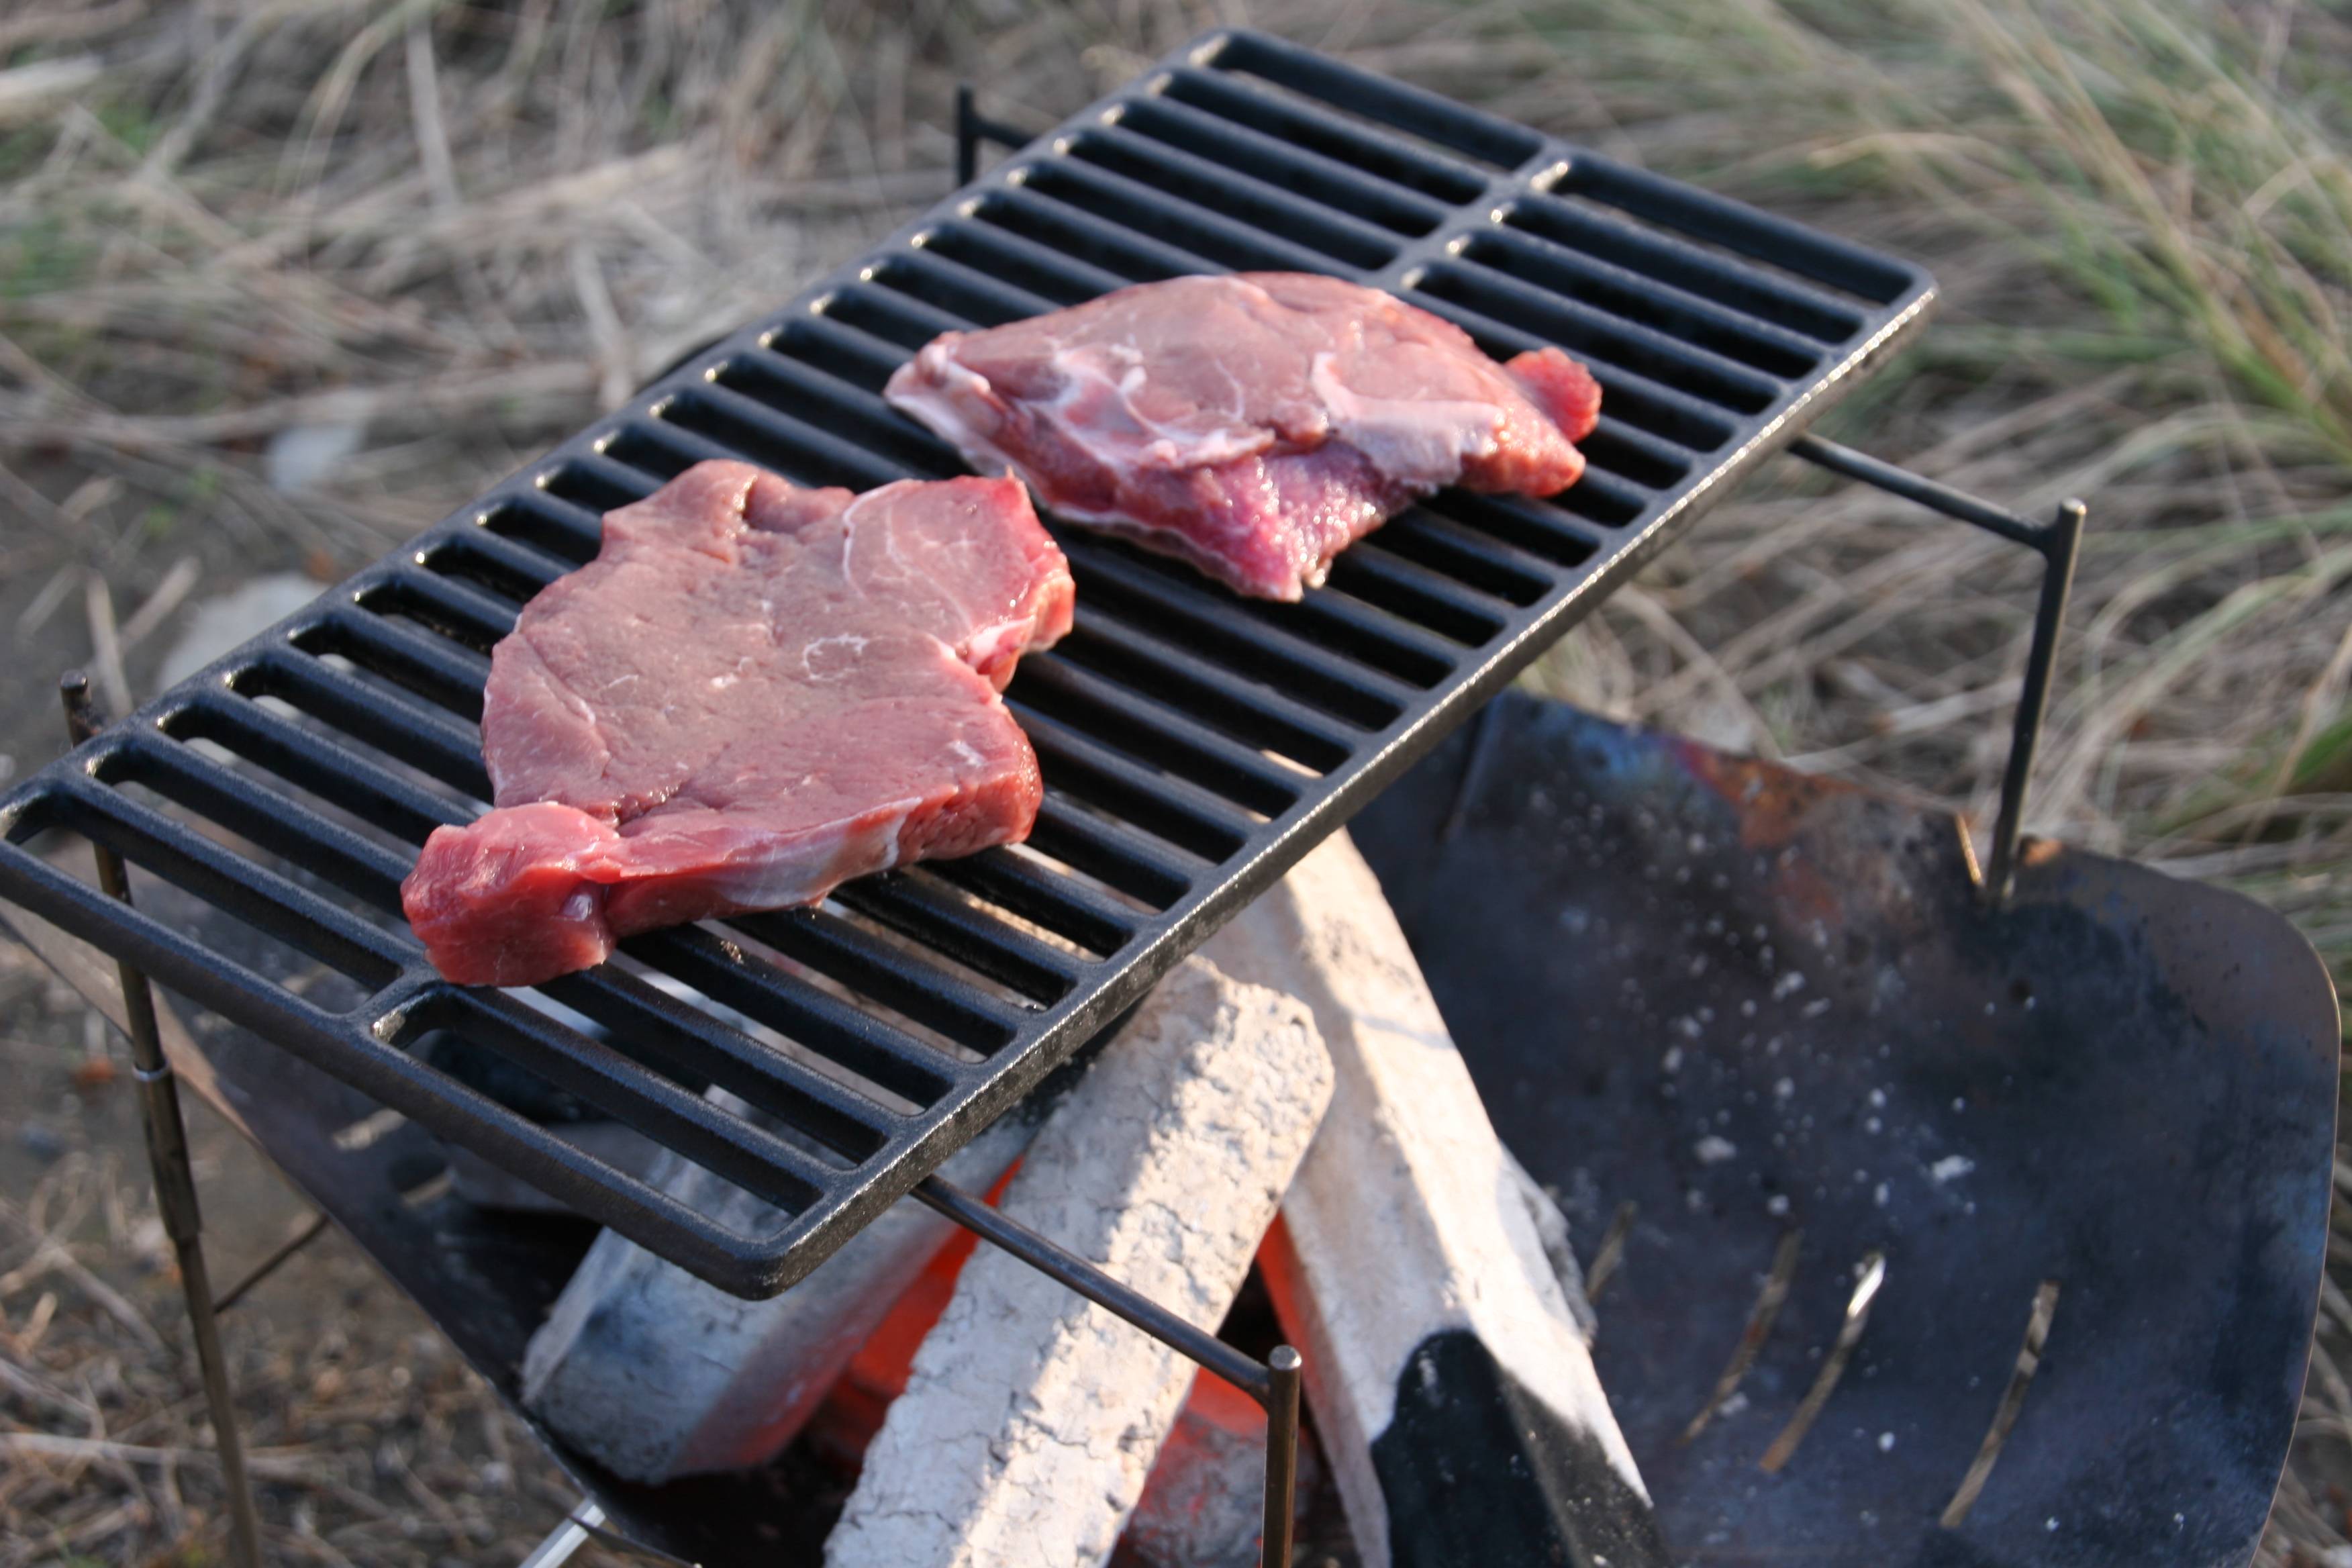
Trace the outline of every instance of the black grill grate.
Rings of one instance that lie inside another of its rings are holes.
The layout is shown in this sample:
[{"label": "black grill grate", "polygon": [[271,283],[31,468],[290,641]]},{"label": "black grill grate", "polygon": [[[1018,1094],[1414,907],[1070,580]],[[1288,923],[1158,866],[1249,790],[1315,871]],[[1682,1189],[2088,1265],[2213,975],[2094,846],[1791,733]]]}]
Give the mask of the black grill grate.
[{"label": "black grill grate", "polygon": [[[727,1289],[759,1295],[788,1286],[1025,1091],[1193,945],[1493,692],[1756,460],[1780,447],[1925,314],[1933,288],[1917,269],[1255,34],[1219,33],[1065,125],[765,323],[724,343],[464,511],[16,789],[0,807],[0,891]],[[1180,567],[1084,533],[1058,530],[1080,585],[1077,629],[1055,651],[1026,658],[1008,697],[1040,752],[1048,791],[1031,845],[857,881],[824,907],[651,934],[625,944],[624,960],[528,994],[462,991],[431,973],[398,916],[397,885],[431,827],[473,816],[488,796],[477,731],[488,652],[533,591],[594,554],[601,515],[706,457],[750,458],[803,482],[853,486],[958,471],[952,453],[880,401],[888,373],[938,331],[1020,318],[1134,281],[1226,268],[1318,269],[1385,287],[1460,324],[1497,354],[1557,342],[1592,366],[1607,396],[1586,479],[1553,501],[1441,495],[1351,549],[1302,605],[1243,603]],[[726,1231],[440,1071],[408,1047],[439,1029],[484,1047],[787,1211],[769,1235]],[[50,827],[92,837],[322,967],[310,984],[280,984],[105,898],[32,852]],[[700,1091],[726,1088],[760,1119]]]}]

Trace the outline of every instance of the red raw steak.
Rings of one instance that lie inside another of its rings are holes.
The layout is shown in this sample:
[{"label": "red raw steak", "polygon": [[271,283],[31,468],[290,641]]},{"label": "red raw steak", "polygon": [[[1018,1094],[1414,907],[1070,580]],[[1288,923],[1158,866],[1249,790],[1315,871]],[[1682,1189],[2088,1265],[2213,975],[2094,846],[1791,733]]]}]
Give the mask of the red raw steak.
[{"label": "red raw steak", "polygon": [[1290,601],[1322,582],[1335,555],[1414,500],[1455,483],[1478,491],[1551,495],[1580,478],[1585,461],[1573,444],[1593,429],[1601,390],[1583,366],[1551,346],[1496,364],[1456,327],[1379,290],[1313,274],[1261,273],[1178,279],[1129,288],[1067,310],[978,332],[942,334],[892,376],[885,395],[987,472],[1012,467],[1055,513],[1178,556],[1244,594]]},{"label": "red raw steak", "polygon": [[466,984],[529,984],[602,962],[620,938],[667,923],[815,901],[844,879],[922,858],[961,855],[1026,837],[1043,793],[1034,751],[998,696],[1024,650],[1049,646],[1070,627],[1074,585],[1020,484],[1007,479],[896,483],[859,496],[841,489],[803,489],[749,464],[707,461],[606,519],[599,558],[536,595],[493,653],[481,732],[498,807],[470,825],[436,829],[402,891],[407,917],[442,974]]}]

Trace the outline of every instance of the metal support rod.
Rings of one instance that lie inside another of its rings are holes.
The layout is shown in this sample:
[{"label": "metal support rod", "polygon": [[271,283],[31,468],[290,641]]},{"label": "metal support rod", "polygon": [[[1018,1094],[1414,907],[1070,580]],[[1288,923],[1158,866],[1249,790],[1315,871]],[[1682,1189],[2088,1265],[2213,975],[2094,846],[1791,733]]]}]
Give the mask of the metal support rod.
[{"label": "metal support rod", "polygon": [[1013,1220],[971,1194],[932,1175],[913,1188],[913,1195],[934,1210],[1057,1280],[1243,1389],[1263,1406],[1272,1395],[1267,1368],[1046,1238]]},{"label": "metal support rod", "polygon": [[[117,965],[159,1213],[167,1236],[173,1245],[228,1503],[232,1560],[242,1568],[261,1568],[258,1527],[201,1241],[201,1215],[176,1085],[163,1049],[152,992],[144,973],[125,960]],[[60,679],[60,689],[69,736],[76,746],[91,739],[101,727],[84,674],[72,671]],[[92,841],[100,885],[108,896],[128,905],[131,898],[125,864],[112,849]]]},{"label": "metal support rod", "polygon": [[226,1311],[326,1230],[330,1222],[324,1211],[314,1215],[302,1229],[280,1246],[214,1301],[214,1311],[217,1314]]},{"label": "metal support rod", "polygon": [[1225,1379],[1255,1399],[1268,1415],[1265,1539],[1262,1549],[1261,1568],[1288,1568],[1292,1540],[1302,1356],[1292,1346],[1279,1345],[1264,1365],[1118,1281],[1092,1264],[1002,1214],[968,1192],[932,1175],[912,1189],[918,1200]]},{"label": "metal support rod", "polygon": [[2056,655],[2086,516],[2084,502],[2073,499],[2063,500],[2051,522],[2042,524],[1952,487],[1821,437],[1805,435],[1791,444],[1791,453],[1847,478],[1856,479],[2032,549],[2043,557],[2044,567],[2027,666],[2014,718],[1984,893],[1994,906],[2006,905],[2013,890],[2020,839],[2033,758],[2047,709]]},{"label": "metal support rod", "polygon": [[2064,500],[2039,544],[2045,560],[2039,605],[2003,781],[1987,883],[1987,895],[1996,905],[2006,904],[2013,889],[2023,810],[2034,756],[2049,700],[2058,639],[2065,615],[2087,510],[2082,500]]},{"label": "metal support rod", "polygon": [[978,174],[978,148],[984,140],[1008,147],[1022,147],[1032,138],[1018,128],[984,118],[977,112],[973,88],[968,81],[957,85],[955,99],[956,182],[959,187],[971,184]]},{"label": "metal support rod", "polygon": [[979,140],[974,89],[969,82],[959,82],[955,92],[956,182],[959,188],[970,184],[976,177],[977,151]]},{"label": "metal support rod", "polygon": [[1286,1344],[1276,1346],[1268,1357],[1269,1395],[1264,1402],[1268,1419],[1264,1502],[1265,1513],[1261,1568],[1287,1568],[1291,1559],[1295,1524],[1295,1488],[1303,1359],[1296,1349]]},{"label": "metal support rod", "polygon": [[1963,491],[1840,444],[1809,435],[1797,438],[1789,448],[1793,454],[1839,474],[1928,507],[2022,544],[2042,549],[2042,525]]}]

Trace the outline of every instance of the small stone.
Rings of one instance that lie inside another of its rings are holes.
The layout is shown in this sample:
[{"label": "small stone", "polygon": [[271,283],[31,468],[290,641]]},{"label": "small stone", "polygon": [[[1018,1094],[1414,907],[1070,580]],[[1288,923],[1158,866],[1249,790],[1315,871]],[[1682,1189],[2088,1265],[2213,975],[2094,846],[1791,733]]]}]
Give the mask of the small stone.
[{"label": "small stone", "polygon": [[149,1215],[135,1222],[129,1238],[130,1249],[138,1268],[144,1273],[159,1272],[172,1262],[172,1246],[161,1217]]},{"label": "small stone", "polygon": [[269,486],[284,493],[299,493],[315,488],[360,450],[364,439],[364,426],[344,422],[331,424],[286,426],[272,437],[265,454],[264,469]]},{"label": "small stone", "polygon": [[184,614],[180,633],[161,662],[158,685],[167,688],[194,674],[204,666],[310,603],[320,593],[320,584],[299,573],[277,573],[252,578],[235,590],[199,601]]}]

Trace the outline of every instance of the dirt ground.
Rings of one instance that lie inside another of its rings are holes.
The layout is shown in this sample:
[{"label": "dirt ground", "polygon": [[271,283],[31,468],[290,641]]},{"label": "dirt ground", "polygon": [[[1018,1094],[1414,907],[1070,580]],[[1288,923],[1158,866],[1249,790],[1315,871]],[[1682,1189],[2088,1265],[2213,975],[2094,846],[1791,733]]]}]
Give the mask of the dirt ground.
[{"label": "dirt ground", "polygon": [[[139,1116],[123,1043],[21,947],[0,945],[0,1336],[9,1401],[34,1430],[67,1438],[60,1451],[0,1445],[0,1563],[215,1563],[223,1550],[221,1508],[200,1386],[191,1365],[176,1276],[149,1190]],[[223,1329],[274,1561],[415,1565],[519,1562],[579,1496],[425,1319],[338,1232],[329,1230],[229,1310]],[[224,1290],[305,1225],[310,1207],[238,1134],[193,1095],[185,1097],[213,1279]]]}]

